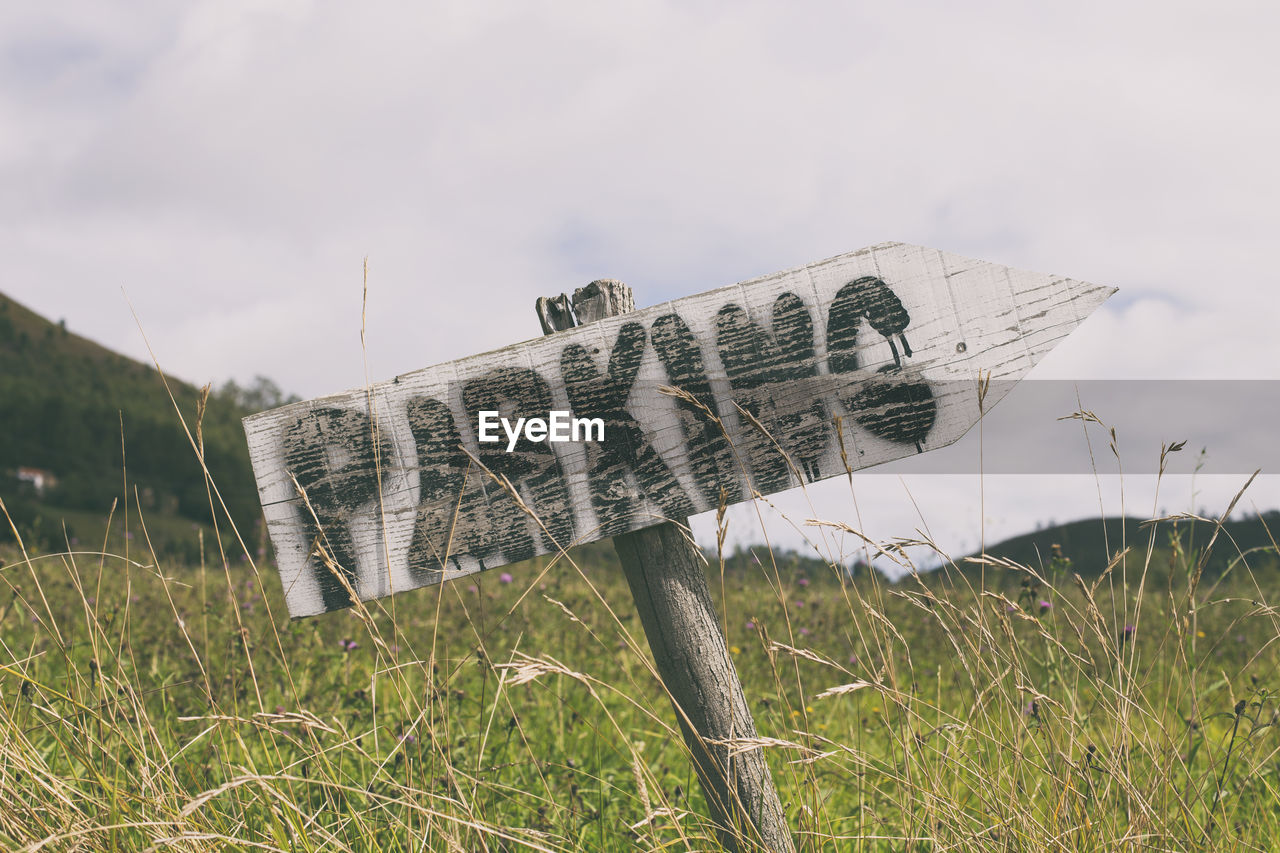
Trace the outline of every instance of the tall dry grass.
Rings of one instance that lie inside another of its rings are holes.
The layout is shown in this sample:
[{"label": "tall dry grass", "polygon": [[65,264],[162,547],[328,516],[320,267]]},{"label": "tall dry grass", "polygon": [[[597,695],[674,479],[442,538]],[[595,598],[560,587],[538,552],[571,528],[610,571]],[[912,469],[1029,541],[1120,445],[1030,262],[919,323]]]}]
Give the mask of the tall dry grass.
[{"label": "tall dry grass", "polygon": [[[624,581],[598,548],[568,552],[298,623],[285,619],[277,580],[247,547],[227,552],[219,535],[196,566],[166,565],[147,547],[146,522],[133,495],[104,524],[103,544],[96,551],[29,552],[15,527],[0,578],[0,843],[13,850],[546,850],[717,849],[671,707],[655,675]],[[1237,553],[1226,575],[1205,575],[1208,550],[1230,548],[1217,521],[1184,517],[1203,531],[1204,550],[1184,552],[1178,540],[1129,543],[1107,565],[1075,566],[1058,554],[1036,567],[983,558],[920,574],[907,555],[922,540],[870,541],[845,521],[808,523],[901,563],[908,577],[894,586],[875,573],[852,577],[837,557],[822,572],[801,572],[785,553],[757,548],[746,569],[733,568],[722,548],[707,563],[730,646],[761,735],[733,748],[765,750],[800,850],[1266,850],[1280,848],[1276,563],[1263,555]]]}]

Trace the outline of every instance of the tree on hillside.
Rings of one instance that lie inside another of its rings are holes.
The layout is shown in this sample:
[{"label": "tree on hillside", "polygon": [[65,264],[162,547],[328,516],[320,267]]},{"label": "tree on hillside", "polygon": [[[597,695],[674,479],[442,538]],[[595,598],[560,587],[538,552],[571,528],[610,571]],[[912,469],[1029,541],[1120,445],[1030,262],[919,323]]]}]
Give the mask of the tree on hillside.
[{"label": "tree on hillside", "polygon": [[274,381],[264,375],[256,375],[249,386],[241,386],[233,379],[226,382],[217,393],[218,396],[239,408],[257,412],[300,401],[301,398],[294,394],[286,395]]}]

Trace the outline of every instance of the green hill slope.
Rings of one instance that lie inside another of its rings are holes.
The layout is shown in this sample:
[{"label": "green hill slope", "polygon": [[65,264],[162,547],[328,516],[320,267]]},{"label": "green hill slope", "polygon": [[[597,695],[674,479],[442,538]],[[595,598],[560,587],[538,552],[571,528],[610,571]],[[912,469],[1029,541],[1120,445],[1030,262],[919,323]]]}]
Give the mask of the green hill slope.
[{"label": "green hill slope", "polygon": [[[115,499],[127,492],[148,516],[206,521],[210,518],[204,477],[157,371],[68,331],[64,323],[53,323],[0,294],[0,493],[19,522],[32,523],[50,508],[105,514]],[[202,425],[207,463],[235,522],[252,526],[260,512],[240,420],[249,411],[238,404],[235,393],[212,395]],[[194,431],[200,389],[169,377],[169,386],[182,412]],[[40,469],[57,479],[42,490],[18,479],[19,469]]]},{"label": "green hill slope", "polygon": [[[1007,559],[1043,572],[1048,570],[1056,549],[1071,564],[1071,570],[1085,577],[1095,576],[1104,570],[1112,556],[1126,546],[1132,548],[1129,566],[1141,566],[1151,543],[1154,551],[1152,567],[1158,576],[1167,574],[1169,557],[1177,549],[1194,556],[1190,563],[1195,565],[1214,534],[1214,523],[1186,520],[1158,522],[1152,539],[1152,527],[1136,517],[1082,520],[1047,528],[1005,540],[986,548],[987,555]],[[1280,512],[1274,511],[1226,521],[1204,567],[1208,574],[1220,574],[1244,552],[1252,567],[1276,565],[1275,543],[1280,540]],[[970,570],[977,571],[973,564],[962,563]]]}]

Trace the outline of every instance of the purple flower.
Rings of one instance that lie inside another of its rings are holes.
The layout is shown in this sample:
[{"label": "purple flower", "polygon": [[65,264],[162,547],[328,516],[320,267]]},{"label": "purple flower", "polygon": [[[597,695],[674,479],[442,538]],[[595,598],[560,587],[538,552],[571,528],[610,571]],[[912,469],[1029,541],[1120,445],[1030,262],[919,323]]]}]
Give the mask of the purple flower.
[{"label": "purple flower", "polygon": [[801,608],[805,606],[805,602],[802,600],[796,600],[794,603],[795,606]]},{"label": "purple flower", "polygon": [[809,579],[804,577],[800,577],[798,581],[798,585],[802,587],[807,587],[810,583]]},{"label": "purple flower", "polygon": [[810,630],[806,627],[799,627],[799,634],[806,637],[810,635]]},{"label": "purple flower", "polygon": [[478,588],[476,584],[472,584],[468,586],[468,591],[473,594],[478,593]]},{"label": "purple flower", "polygon": [[509,573],[505,572],[499,575],[499,579],[500,583],[505,584],[509,584],[513,582],[513,576]]},{"label": "purple flower", "polygon": [[745,624],[746,630],[751,631],[755,630],[756,626],[754,621],[748,620]]},{"label": "purple flower", "polygon": [[1048,611],[1052,608],[1052,604],[1050,601],[1041,599],[1038,603],[1039,608],[1041,613],[1044,613]]},{"label": "purple flower", "polygon": [[345,652],[349,652],[355,650],[358,646],[357,642],[348,638],[345,638],[339,642]]},{"label": "purple flower", "polygon": [[1006,606],[1006,612],[1013,613],[1011,612],[1016,612],[1018,608],[1014,605],[1011,604]]},{"label": "purple flower", "polygon": [[416,736],[410,733],[406,733],[398,735],[398,740],[405,743],[410,744],[416,743]]}]

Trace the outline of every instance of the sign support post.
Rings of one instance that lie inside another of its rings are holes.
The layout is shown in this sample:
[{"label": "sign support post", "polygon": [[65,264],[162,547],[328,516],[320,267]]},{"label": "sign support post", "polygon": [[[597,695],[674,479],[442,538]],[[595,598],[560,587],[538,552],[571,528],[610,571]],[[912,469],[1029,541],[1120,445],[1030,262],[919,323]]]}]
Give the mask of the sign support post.
[{"label": "sign support post", "polygon": [[[613,539],[660,676],[671,698],[703,792],[725,848],[736,851],[739,835],[749,836],[771,853],[791,853],[795,850],[781,804],[761,748],[733,753],[729,743],[758,736],[712,602],[702,559],[687,531],[687,519],[679,519],[619,535]],[[540,298],[536,306],[545,334],[561,330],[580,324],[631,311],[635,307],[630,287],[618,281],[598,280],[574,292],[570,313],[568,297]]]}]

